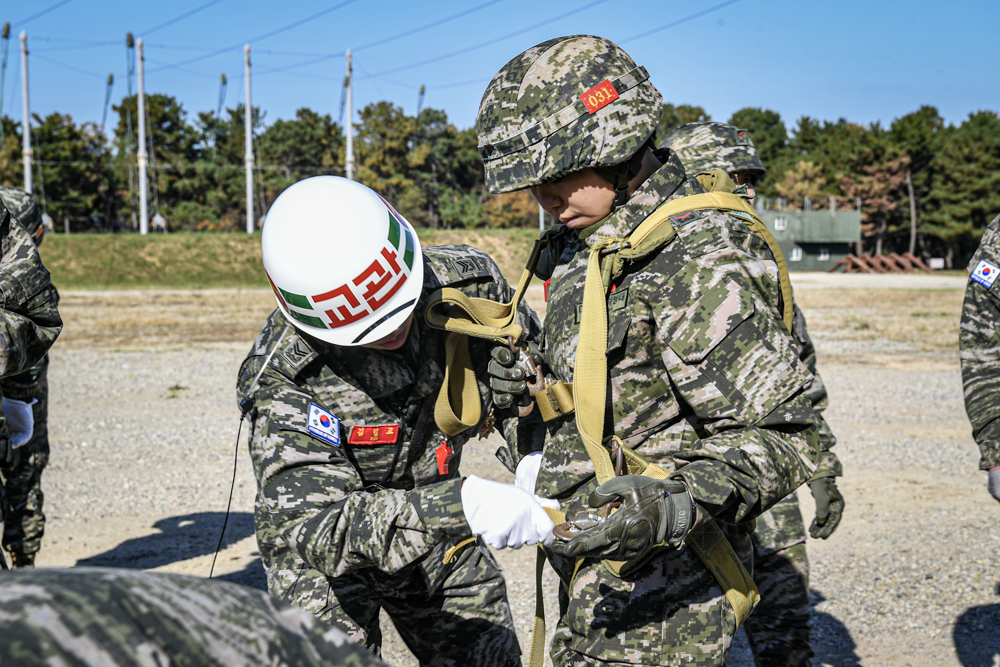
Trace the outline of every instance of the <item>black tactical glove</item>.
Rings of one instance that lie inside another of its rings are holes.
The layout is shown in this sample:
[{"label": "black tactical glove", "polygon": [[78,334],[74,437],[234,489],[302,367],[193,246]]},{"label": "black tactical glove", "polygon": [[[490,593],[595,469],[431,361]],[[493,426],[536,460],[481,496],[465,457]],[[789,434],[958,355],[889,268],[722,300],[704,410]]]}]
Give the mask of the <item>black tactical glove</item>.
[{"label": "black tactical glove", "polygon": [[810,534],[813,538],[826,539],[835,531],[841,520],[845,504],[843,497],[837,488],[834,477],[825,477],[809,482],[809,486],[815,501],[816,509],[816,515],[810,527]]},{"label": "black tactical glove", "polygon": [[491,358],[487,370],[489,375],[494,405],[498,408],[510,408],[528,403],[529,391],[528,378],[533,379],[537,368],[540,364],[540,356],[535,353],[530,354],[520,349],[512,351],[509,346],[498,345],[491,350]]},{"label": "black tactical glove", "polygon": [[598,487],[589,497],[590,507],[600,508],[617,501],[622,501],[621,507],[603,520],[597,513],[590,513],[576,524],[572,522],[556,527],[554,533],[558,539],[549,546],[555,553],[569,557],[588,557],[624,561],[642,561],[659,543],[678,544],[685,538],[691,527],[693,519],[692,502],[682,481],[655,479],[638,475],[626,475],[611,479]]}]

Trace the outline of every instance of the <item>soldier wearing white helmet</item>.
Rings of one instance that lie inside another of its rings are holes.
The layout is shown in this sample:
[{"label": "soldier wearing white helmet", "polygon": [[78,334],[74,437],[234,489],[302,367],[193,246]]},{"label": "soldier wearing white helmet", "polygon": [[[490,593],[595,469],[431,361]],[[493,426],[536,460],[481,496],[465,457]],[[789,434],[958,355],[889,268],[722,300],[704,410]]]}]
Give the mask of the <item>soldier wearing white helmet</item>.
[{"label": "soldier wearing white helmet", "polygon": [[[502,574],[483,542],[499,548],[550,541],[553,524],[535,497],[515,486],[458,474],[462,448],[470,437],[499,427],[509,445],[499,453],[511,468],[544,437],[542,421],[515,412],[529,378],[516,362],[515,348],[445,332],[428,325],[426,314],[436,294],[449,287],[468,297],[505,303],[512,293],[495,263],[483,252],[463,245],[421,249],[415,230],[390,204],[365,186],[342,178],[326,176],[307,179],[288,188],[272,205],[262,234],[263,262],[279,306],[265,324],[239,374],[238,399],[251,425],[250,449],[258,482],[256,531],[271,593],[326,619],[377,653],[380,645],[379,612],[384,608],[421,664],[521,665]],[[522,343],[538,337],[541,327],[531,311],[521,306],[512,325]]]}]

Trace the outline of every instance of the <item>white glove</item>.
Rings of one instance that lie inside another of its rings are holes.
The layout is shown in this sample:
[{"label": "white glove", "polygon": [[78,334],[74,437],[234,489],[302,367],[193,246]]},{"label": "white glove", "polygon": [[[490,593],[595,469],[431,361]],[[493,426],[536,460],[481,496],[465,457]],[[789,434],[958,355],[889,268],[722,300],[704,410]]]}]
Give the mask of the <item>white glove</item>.
[{"label": "white glove", "polygon": [[530,494],[534,495],[536,482],[542,459],[542,452],[533,452],[523,457],[516,467],[515,476],[515,485]]},{"label": "white glove", "polygon": [[988,471],[988,490],[993,497],[1000,502],[1000,467],[996,467]]},{"label": "white glove", "polygon": [[516,486],[497,482],[471,475],[466,478],[462,487],[462,499],[465,516],[474,534],[483,537],[487,544],[497,549],[508,548],[517,549],[526,544],[533,545],[539,542],[549,544],[553,539],[554,524],[545,511],[532,494],[526,492]]},{"label": "white glove", "polygon": [[543,498],[534,493],[536,482],[542,459],[542,452],[532,452],[521,459],[517,466],[515,473],[515,485],[519,488],[533,495],[538,502],[544,507],[552,509],[559,510],[561,506],[558,500]]},{"label": "white glove", "polygon": [[33,433],[34,420],[32,406],[37,400],[33,399],[28,403],[12,399],[4,398],[2,402],[2,408],[7,420],[9,435],[12,447],[17,448],[22,446],[29,441]]}]

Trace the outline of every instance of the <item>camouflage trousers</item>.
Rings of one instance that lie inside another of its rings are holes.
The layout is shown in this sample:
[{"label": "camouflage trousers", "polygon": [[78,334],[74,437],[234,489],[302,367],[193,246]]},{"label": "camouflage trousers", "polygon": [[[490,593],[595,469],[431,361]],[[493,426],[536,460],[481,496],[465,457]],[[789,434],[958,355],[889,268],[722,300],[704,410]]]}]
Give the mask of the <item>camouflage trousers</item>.
[{"label": "camouflage trousers", "polygon": [[[599,561],[587,559],[573,577],[574,561],[554,557],[549,559],[564,583],[560,588],[560,617],[551,650],[554,667],[574,667],[597,664],[618,664],[671,666],[680,664],[702,667],[725,665],[736,627],[736,618],[720,586],[699,558],[688,548],[661,552],[625,578],[616,577]],[[749,538],[733,527],[723,527],[724,532],[745,566],[752,570],[752,547]],[[568,595],[566,585],[572,579]]]},{"label": "camouflage trousers", "polygon": [[391,574],[372,568],[360,569],[334,579],[310,568],[290,551],[284,551],[275,562],[285,567],[268,567],[268,588],[273,595],[308,611],[342,631],[376,655],[380,655],[382,636],[379,620],[380,610],[385,610],[407,646],[422,666],[449,667],[521,667],[520,650],[506,593],[506,585],[499,566],[481,540],[462,548],[455,562],[443,564],[444,551],[458,540],[452,540],[434,549],[418,564]]},{"label": "camouflage trousers", "polygon": [[752,538],[754,550],[754,580],[761,595],[761,601],[745,623],[746,632],[758,667],[798,667],[811,665],[810,628],[809,572],[805,541],[806,535],[797,495],[794,493],[775,505],[757,520],[757,529]]},{"label": "camouflage trousers", "polygon": [[29,554],[35,553],[39,550],[44,533],[45,517],[43,510],[44,495],[41,486],[41,475],[48,463],[50,454],[47,425],[48,407],[48,393],[47,378],[43,372],[38,389],[37,402],[33,405],[34,429],[31,439],[20,448],[11,467],[0,469],[8,505],[2,541],[4,549],[10,552],[19,551]]}]

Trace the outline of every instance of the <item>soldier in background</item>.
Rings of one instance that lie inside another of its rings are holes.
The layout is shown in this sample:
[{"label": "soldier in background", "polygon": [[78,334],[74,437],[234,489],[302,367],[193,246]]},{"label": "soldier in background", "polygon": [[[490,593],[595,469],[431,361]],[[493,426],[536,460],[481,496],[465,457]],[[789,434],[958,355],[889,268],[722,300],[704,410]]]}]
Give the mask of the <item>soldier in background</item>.
[{"label": "soldier in background", "polygon": [[[763,262],[772,259],[763,240],[746,233],[742,221],[712,208],[685,209],[685,198],[705,191],[687,179],[682,163],[669,151],[656,150],[654,134],[663,101],[646,72],[613,42],[587,35],[552,39],[523,52],[499,70],[483,95],[476,123],[488,191],[499,194],[529,188],[539,204],[564,225],[562,246],[551,253],[544,354],[557,379],[573,382],[575,417],[551,421],[552,436],[545,444],[533,491],[563,503],[573,539],[546,547],[560,579],[560,617],[551,653],[554,666],[593,664],[724,665],[736,626],[749,610],[752,547],[747,532],[755,517],[813,476],[818,442],[814,413],[804,391],[812,379],[786,336],[777,282]],[[594,471],[611,467],[609,456],[627,446],[658,467],[666,479],[626,473],[599,484]],[[719,554],[723,569],[737,576],[724,586],[701,554]],[[602,508],[617,500],[624,504],[610,516]],[[629,235],[639,227],[650,231],[639,240]],[[707,550],[701,537],[719,536]],[[603,364],[606,376],[589,369]]]},{"label": "soldier in background", "polygon": [[[38,363],[52,345],[62,329],[62,322],[57,310],[57,295],[51,285],[49,273],[43,266],[34,241],[24,228],[12,217],[6,207],[0,204],[0,294],[4,298],[0,315],[0,377],[15,375],[26,371]],[[18,454],[5,428],[0,434],[0,465],[12,465]],[[0,486],[0,520],[5,519],[7,506],[5,494]],[[6,560],[0,552],[0,567],[6,568]]]},{"label": "soldier in background", "polygon": [[[753,576],[761,595],[761,601],[746,623],[746,631],[758,667],[798,666],[811,664],[809,576],[805,529],[796,493],[794,492],[759,517],[752,539],[755,553]],[[765,176],[766,170],[746,130],[718,122],[698,122],[684,125],[672,131],[660,142],[660,146],[674,151],[684,165],[690,179],[701,173],[719,169],[729,174],[735,184],[748,189],[748,200],[752,207],[757,182]],[[826,539],[834,532],[842,516],[844,501],[835,483],[835,477],[842,475],[842,466],[831,449],[837,441],[821,414],[828,405],[828,394],[816,366],[816,351],[808,332],[803,313],[795,303],[792,335],[799,357],[814,377],[806,392],[819,420],[821,459],[809,485],[816,502],[816,515],[810,528],[811,537]]]},{"label": "soldier in background", "polygon": [[5,573],[0,579],[2,630],[0,634],[0,663],[27,667],[59,665],[83,665],[87,667],[146,667],[150,665],[208,665],[222,667],[257,667],[261,665],[296,667],[377,667],[385,664],[336,630],[301,609],[288,606],[260,591],[229,583],[188,576],[121,569],[85,568],[81,569],[49,569]]},{"label": "soldier in background", "polygon": [[972,433],[981,451],[980,469],[988,472],[987,489],[994,499],[1000,502],[1000,392],[1000,294],[997,277],[1000,273],[1000,214],[985,228],[980,245],[968,266],[970,278],[965,295],[959,333],[960,354],[966,410],[973,429]]},{"label": "soldier in background", "polygon": [[[27,371],[3,378],[0,382],[3,398],[3,412],[0,416],[0,431],[7,430],[14,450],[10,461],[0,464],[0,471],[9,506],[2,540],[3,548],[10,553],[13,568],[33,567],[44,534],[45,516],[43,512],[44,495],[41,486],[41,476],[49,460],[50,450],[47,425],[48,409],[48,388],[47,371],[50,357],[46,354],[37,364]],[[45,231],[40,208],[34,196],[19,188],[0,185],[0,200],[30,235],[36,246],[41,244]],[[52,292],[58,304],[58,294],[53,285]]]}]

